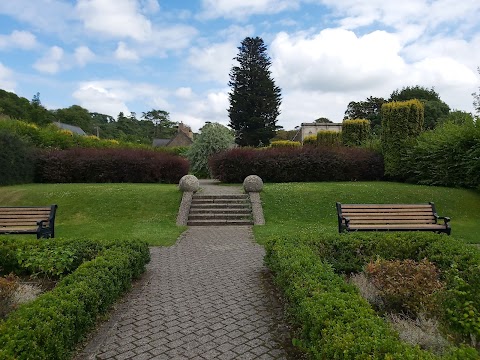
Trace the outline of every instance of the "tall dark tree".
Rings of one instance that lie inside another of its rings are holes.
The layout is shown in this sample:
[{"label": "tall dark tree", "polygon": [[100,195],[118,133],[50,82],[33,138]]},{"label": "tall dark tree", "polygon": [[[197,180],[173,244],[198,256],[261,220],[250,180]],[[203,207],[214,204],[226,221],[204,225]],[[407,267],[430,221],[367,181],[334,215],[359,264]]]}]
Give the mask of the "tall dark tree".
[{"label": "tall dark tree", "polygon": [[[480,115],[480,89],[479,87],[479,92],[472,93],[472,95],[474,98],[473,104],[475,109],[476,113]],[[477,70],[479,73],[480,75],[480,67],[478,67]]]},{"label": "tall dark tree", "polygon": [[433,88],[429,89],[418,85],[414,86],[408,86],[401,89],[403,90],[395,90],[391,95],[389,101],[405,101],[415,99],[420,100],[424,106],[424,125],[425,129],[433,129],[439,123],[443,122],[444,118],[450,113],[450,108],[446,103],[442,101],[438,93]]},{"label": "tall dark tree", "polygon": [[345,112],[344,120],[349,119],[365,119],[369,120],[372,128],[373,133],[377,134],[380,133],[381,121],[381,107],[387,101],[383,98],[379,98],[370,96],[365,101],[361,101],[357,102],[353,101],[349,103]]},{"label": "tall dark tree", "polygon": [[267,54],[267,49],[262,39],[258,37],[253,38],[247,37],[241,43],[238,54],[234,59],[238,61],[239,66],[235,66],[231,69],[229,86],[233,89],[229,94],[230,106],[228,110],[230,119],[229,126],[235,131],[236,143],[241,146],[253,146],[268,145],[274,136],[277,129],[277,118],[280,113],[279,109],[281,102],[281,90],[275,84],[270,72],[271,60]]}]

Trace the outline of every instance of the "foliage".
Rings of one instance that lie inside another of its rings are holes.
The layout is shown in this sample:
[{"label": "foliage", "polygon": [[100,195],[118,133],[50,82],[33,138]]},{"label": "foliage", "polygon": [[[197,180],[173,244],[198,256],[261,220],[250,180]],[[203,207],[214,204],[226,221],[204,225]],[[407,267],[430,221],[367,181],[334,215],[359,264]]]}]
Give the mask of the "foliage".
[{"label": "foliage", "polygon": [[300,147],[301,145],[301,143],[297,141],[283,140],[278,140],[276,141],[272,141],[270,145],[272,147]]},{"label": "foliage", "polygon": [[0,276],[0,319],[6,316],[12,306],[14,293],[18,287],[18,278],[15,274],[11,273],[4,276]]},{"label": "foliage", "polygon": [[218,123],[207,123],[201,130],[201,132],[187,151],[187,156],[190,161],[192,173],[201,178],[210,177],[211,175],[208,162],[211,156],[221,151],[232,147],[234,143],[234,138],[231,131],[224,126]]},{"label": "foliage", "polygon": [[34,174],[34,158],[33,151],[30,146],[26,143],[18,136],[0,128],[0,185],[7,185],[32,182]]},{"label": "foliage", "polygon": [[371,130],[370,121],[365,119],[355,119],[351,120],[344,120],[342,127],[342,141],[345,146],[359,146],[370,138]]},{"label": "foliage", "polygon": [[329,147],[332,146],[341,146],[342,142],[342,133],[337,131],[323,130],[322,130],[317,133],[316,138],[317,142],[316,143],[317,146],[325,146]]},{"label": "foliage", "polygon": [[[345,282],[339,271],[338,264],[348,265],[348,259],[357,264],[357,271],[361,269],[367,262],[379,254],[387,259],[408,258],[419,261],[419,257],[426,257],[442,270],[449,269],[442,266],[463,258],[461,269],[475,269],[478,277],[478,266],[469,264],[480,259],[479,251],[468,247],[449,237],[435,234],[411,233],[383,233],[330,235],[322,233],[311,236],[279,236],[266,243],[266,263],[274,273],[276,282],[282,290],[288,302],[288,309],[299,330],[297,344],[315,358],[331,358],[354,359],[362,358],[381,359],[477,359],[479,353],[468,347],[452,348],[444,355],[439,357],[401,343],[388,325],[373,313],[371,308],[355,289]],[[469,279],[469,295],[474,298],[480,279]],[[339,264],[338,256],[344,259]],[[447,288],[453,285],[447,281]]]},{"label": "foliage", "polygon": [[315,146],[317,143],[317,135],[309,135],[305,137],[303,141],[303,145],[310,145]]},{"label": "foliage", "polygon": [[288,140],[292,141],[297,133],[298,133],[298,130],[287,130],[279,129],[276,131],[276,135],[270,140],[273,141],[284,140]]},{"label": "foliage", "polygon": [[[480,222],[480,192],[472,190],[426,186],[389,182],[323,182],[319,183],[289,183],[265,184],[261,195],[266,225],[254,227],[255,238],[263,245],[269,238],[287,234],[294,236],[306,235],[314,237],[320,233],[331,234],[338,234],[337,214],[335,204],[338,201],[342,203],[426,203],[430,201],[434,201],[438,215],[451,217],[452,234],[461,242],[474,243],[480,243],[480,234],[477,227]],[[352,243],[354,238],[347,238]],[[347,246],[345,243],[338,246]],[[347,264],[352,260],[347,260]]]},{"label": "foliage", "polygon": [[367,264],[364,271],[379,291],[380,296],[383,300],[383,305],[382,310],[390,312],[407,314],[416,318],[422,314],[427,314],[431,316],[438,313],[439,303],[438,293],[443,289],[444,285],[440,280],[440,275],[438,270],[435,265],[425,258],[418,262],[412,259],[398,260],[389,260],[377,259],[376,261],[372,261]]},{"label": "foliage", "polygon": [[365,101],[361,101],[357,102],[353,101],[349,103],[345,112],[344,120],[351,119],[365,119],[369,120],[372,128],[372,132],[377,134],[380,133],[381,121],[381,107],[387,101],[383,98],[379,98],[370,96]]},{"label": "foliage", "polygon": [[418,85],[412,86],[403,87],[402,90],[396,90],[390,95],[389,102],[396,101],[404,101],[416,99],[422,102],[424,106],[424,125],[425,129],[432,129],[448,115],[450,111],[449,106],[441,100],[439,95],[433,88],[429,89]]},{"label": "foliage", "polygon": [[256,146],[269,145],[270,141],[275,135],[277,119],[281,102],[281,89],[275,85],[270,72],[271,61],[267,54],[267,49],[262,39],[258,37],[253,38],[247,37],[242,42],[238,54],[235,58],[239,64],[231,69],[229,85],[232,89],[229,95],[230,106],[228,110],[230,119],[229,125],[235,132],[235,142],[241,146]]},{"label": "foliage", "polygon": [[128,149],[72,149],[68,150],[56,150],[40,152],[37,157],[36,182],[45,183],[97,183],[114,182],[119,183],[123,182],[146,183],[152,182],[177,183],[181,177],[187,174],[189,166],[187,160],[178,156],[152,151]]},{"label": "foliage", "polygon": [[[0,187],[0,204],[7,206],[25,206],[53,204],[58,204],[55,224],[56,238],[85,238],[95,240],[115,239],[122,240],[137,239],[148,242],[152,246],[169,246],[175,243],[180,234],[184,231],[185,227],[176,226],[175,222],[182,195],[175,184],[144,184],[118,183],[116,184],[35,184]],[[9,269],[17,269],[16,253],[8,247],[9,241],[36,241],[34,235],[23,235],[10,236],[0,236],[0,266]]]},{"label": "foliage", "polygon": [[241,148],[229,150],[212,157],[210,165],[213,176],[223,182],[234,182],[241,183],[246,176],[253,174],[260,176],[264,182],[291,182],[314,181],[355,181],[380,179],[383,174],[383,163],[381,155],[368,150],[357,148],[333,147],[315,147],[305,146],[301,148],[270,148],[261,150]]},{"label": "foliage", "polygon": [[382,107],[382,135],[381,139],[382,143],[383,153],[385,160],[385,174],[394,178],[402,178],[403,174],[402,161],[402,157],[405,153],[414,143],[415,137],[419,135],[423,129],[424,113],[424,109],[422,103],[418,100],[408,100],[410,101],[385,103]]},{"label": "foliage", "polygon": [[137,241],[110,241],[102,244],[103,250],[93,259],[82,264],[72,273],[61,280],[53,290],[40,296],[32,302],[25,304],[10,314],[6,320],[0,323],[0,358],[39,359],[69,359],[76,346],[94,326],[97,318],[106,312],[109,308],[131,285],[132,279],[138,277],[145,269],[145,265],[149,260],[149,251],[146,243]]},{"label": "foliage", "polygon": [[319,118],[318,118],[313,122],[318,123],[334,123],[331,120],[325,117],[321,117]]},{"label": "foliage", "polygon": [[[480,115],[480,89],[479,87],[479,92],[472,93],[472,95],[474,98],[473,105],[475,110],[478,115]],[[480,67],[477,67],[477,71],[479,72],[480,75]],[[1,103],[0,105],[1,107]]]},{"label": "foliage", "polygon": [[439,126],[435,129],[421,134],[411,148],[406,151],[402,160],[402,167],[409,181],[422,184],[473,188],[480,187],[480,122],[467,121],[462,124],[448,122]]}]

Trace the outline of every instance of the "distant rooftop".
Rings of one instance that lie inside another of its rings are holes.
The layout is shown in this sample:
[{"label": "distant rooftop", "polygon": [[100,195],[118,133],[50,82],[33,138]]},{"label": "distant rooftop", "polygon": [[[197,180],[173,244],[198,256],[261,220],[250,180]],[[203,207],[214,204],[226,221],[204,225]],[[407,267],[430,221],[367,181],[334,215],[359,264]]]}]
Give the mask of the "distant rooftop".
[{"label": "distant rooftop", "polygon": [[87,135],[80,127],[63,123],[59,122],[54,122],[55,125],[59,128],[64,130],[68,130],[75,134],[85,136]]}]

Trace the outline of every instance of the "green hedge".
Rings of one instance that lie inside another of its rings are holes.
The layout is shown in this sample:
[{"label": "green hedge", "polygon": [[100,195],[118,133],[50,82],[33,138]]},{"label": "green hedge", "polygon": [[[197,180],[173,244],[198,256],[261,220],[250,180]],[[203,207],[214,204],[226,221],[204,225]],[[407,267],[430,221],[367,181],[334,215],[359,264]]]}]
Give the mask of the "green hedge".
[{"label": "green hedge", "polygon": [[365,119],[354,119],[352,120],[344,120],[342,126],[342,139],[343,145],[348,146],[359,146],[365,142],[370,138],[371,134],[371,128],[370,121]]},{"label": "green hedge", "polygon": [[33,301],[22,305],[10,314],[5,321],[0,322],[0,359],[69,359],[76,346],[94,326],[98,315],[105,313],[114,302],[130,287],[132,279],[139,276],[145,270],[145,265],[149,260],[149,252],[147,244],[139,241],[111,241],[100,243],[101,250],[95,258],[82,264],[73,272],[62,279],[52,291],[43,294]]},{"label": "green hedge", "polygon": [[316,144],[318,146],[325,146],[329,147],[334,146],[341,146],[342,144],[342,132],[340,132],[329,130],[322,130],[317,133]]},{"label": "green hedge", "polygon": [[8,185],[33,182],[34,172],[34,162],[33,153],[31,147],[17,135],[0,128],[0,185]]},{"label": "green hedge", "polygon": [[[282,289],[288,304],[289,311],[295,324],[298,328],[298,334],[295,343],[314,359],[478,359],[478,354],[474,349],[466,347],[452,348],[447,355],[440,357],[401,342],[397,335],[385,321],[378,316],[354,286],[346,283],[341,273],[360,270],[368,260],[378,255],[387,258],[408,258],[421,259],[426,256],[443,269],[456,263],[456,275],[465,278],[463,293],[468,292],[470,297],[475,297],[480,276],[478,265],[479,253],[474,249],[458,244],[451,238],[434,234],[383,234],[353,234],[331,235],[323,234],[314,239],[299,239],[279,238],[269,241],[266,246],[266,264],[273,271],[276,284]],[[450,282],[449,302],[446,307],[459,305],[454,303],[456,287]],[[474,272],[477,276],[477,281],[472,277]]]}]

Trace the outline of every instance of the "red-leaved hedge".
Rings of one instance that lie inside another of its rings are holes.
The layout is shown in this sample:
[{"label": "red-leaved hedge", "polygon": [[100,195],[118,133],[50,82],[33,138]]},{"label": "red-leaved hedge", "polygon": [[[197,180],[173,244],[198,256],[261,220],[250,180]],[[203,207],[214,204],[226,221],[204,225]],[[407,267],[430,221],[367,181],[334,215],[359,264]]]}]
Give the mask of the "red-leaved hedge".
[{"label": "red-leaved hedge", "polygon": [[305,147],[301,148],[272,148],[266,149],[238,148],[219,153],[210,158],[209,165],[214,177],[225,183],[242,183],[246,176],[254,174],[259,176],[266,182],[307,182],[330,181],[349,181],[378,180],[383,178],[384,169],[382,155],[373,151],[360,148],[334,147]]},{"label": "red-leaved hedge", "polygon": [[37,154],[36,182],[45,183],[111,183],[115,182],[146,183],[177,183],[183,175],[188,174],[189,164],[187,160],[179,156],[146,150],[124,149],[106,149],[76,148],[77,149],[44,151]]}]

